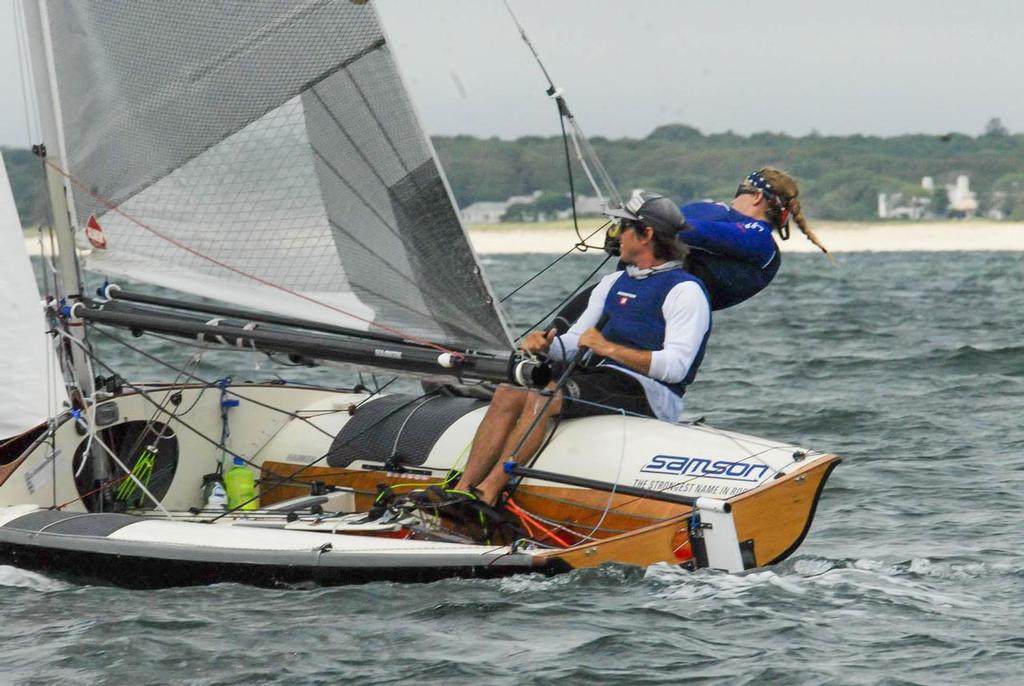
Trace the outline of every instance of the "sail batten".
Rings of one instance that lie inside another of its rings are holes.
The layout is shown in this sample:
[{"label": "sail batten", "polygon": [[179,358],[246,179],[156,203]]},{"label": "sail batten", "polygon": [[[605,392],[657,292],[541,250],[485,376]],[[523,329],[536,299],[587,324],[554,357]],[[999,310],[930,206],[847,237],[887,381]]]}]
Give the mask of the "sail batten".
[{"label": "sail batten", "polygon": [[[86,260],[89,268],[271,312],[365,330],[374,326],[454,347],[496,349],[511,347],[506,325],[472,251],[433,149],[422,131],[373,6],[348,0],[255,3],[239,0],[212,3],[82,0],[74,3],[46,2],[69,170],[82,186],[73,190],[78,224],[98,216],[103,238]],[[319,313],[312,299],[326,303]]]}]

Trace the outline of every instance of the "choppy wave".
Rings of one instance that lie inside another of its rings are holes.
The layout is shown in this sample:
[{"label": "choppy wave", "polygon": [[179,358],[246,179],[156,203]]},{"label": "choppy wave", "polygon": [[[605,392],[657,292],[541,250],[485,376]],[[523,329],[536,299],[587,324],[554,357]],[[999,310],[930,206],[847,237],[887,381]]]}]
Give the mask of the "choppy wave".
[{"label": "choppy wave", "polygon": [[39,592],[47,592],[63,590],[69,588],[68,584],[37,573],[5,565],[0,565],[0,587],[26,589]]}]

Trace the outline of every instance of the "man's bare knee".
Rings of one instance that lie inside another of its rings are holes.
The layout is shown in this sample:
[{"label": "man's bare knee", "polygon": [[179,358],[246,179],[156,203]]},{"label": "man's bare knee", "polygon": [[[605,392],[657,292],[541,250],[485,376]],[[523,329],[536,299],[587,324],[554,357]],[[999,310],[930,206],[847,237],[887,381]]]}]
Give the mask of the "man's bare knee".
[{"label": "man's bare knee", "polygon": [[543,394],[535,392],[531,393],[528,401],[525,406],[526,413],[531,416],[536,416],[547,405],[546,415],[552,416],[560,411],[562,402],[562,395],[561,391],[555,392],[555,399],[550,398],[550,389]]},{"label": "man's bare knee", "polygon": [[494,411],[503,412],[511,412],[518,413],[522,411],[530,397],[536,395],[526,389],[505,384],[501,384],[497,389],[491,401],[491,407]]}]

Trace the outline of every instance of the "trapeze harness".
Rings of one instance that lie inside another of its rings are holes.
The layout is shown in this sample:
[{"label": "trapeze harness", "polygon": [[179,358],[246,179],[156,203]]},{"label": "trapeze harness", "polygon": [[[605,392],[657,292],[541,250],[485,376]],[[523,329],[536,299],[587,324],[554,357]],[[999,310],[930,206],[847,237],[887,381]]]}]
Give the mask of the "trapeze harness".
[{"label": "trapeze harness", "polygon": [[720,310],[743,302],[765,288],[778,271],[781,261],[780,253],[772,236],[772,228],[769,223],[749,217],[724,204],[712,202],[698,202],[685,205],[680,208],[690,228],[679,233],[678,238],[692,248],[684,263],[686,270],[699,278],[706,286],[713,310]]}]

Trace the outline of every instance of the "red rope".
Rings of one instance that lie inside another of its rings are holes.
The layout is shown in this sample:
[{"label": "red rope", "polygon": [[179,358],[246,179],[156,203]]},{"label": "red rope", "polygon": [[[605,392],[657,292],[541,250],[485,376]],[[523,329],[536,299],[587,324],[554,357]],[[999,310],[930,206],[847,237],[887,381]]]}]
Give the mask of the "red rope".
[{"label": "red rope", "polygon": [[551,539],[555,541],[565,548],[571,547],[571,544],[533,517],[525,510],[509,498],[506,502],[506,507],[518,516],[532,536],[527,520],[531,522]]},{"label": "red rope", "polygon": [[125,474],[123,476],[108,480],[100,485],[100,486],[77,497],[58,505],[53,506],[51,509],[61,510],[65,507],[73,503],[84,499],[109,487],[112,487],[129,478],[131,474]]},{"label": "red rope", "polygon": [[349,317],[405,339],[452,355],[458,359],[465,359],[463,354],[428,340],[413,336],[401,331],[358,316],[332,305],[267,280],[204,254],[193,248],[171,237],[164,234],[123,211],[118,206],[95,193],[73,176],[46,158],[43,162],[65,177],[87,194],[105,206],[109,210],[118,214],[152,234],[191,254],[241,276]]}]

